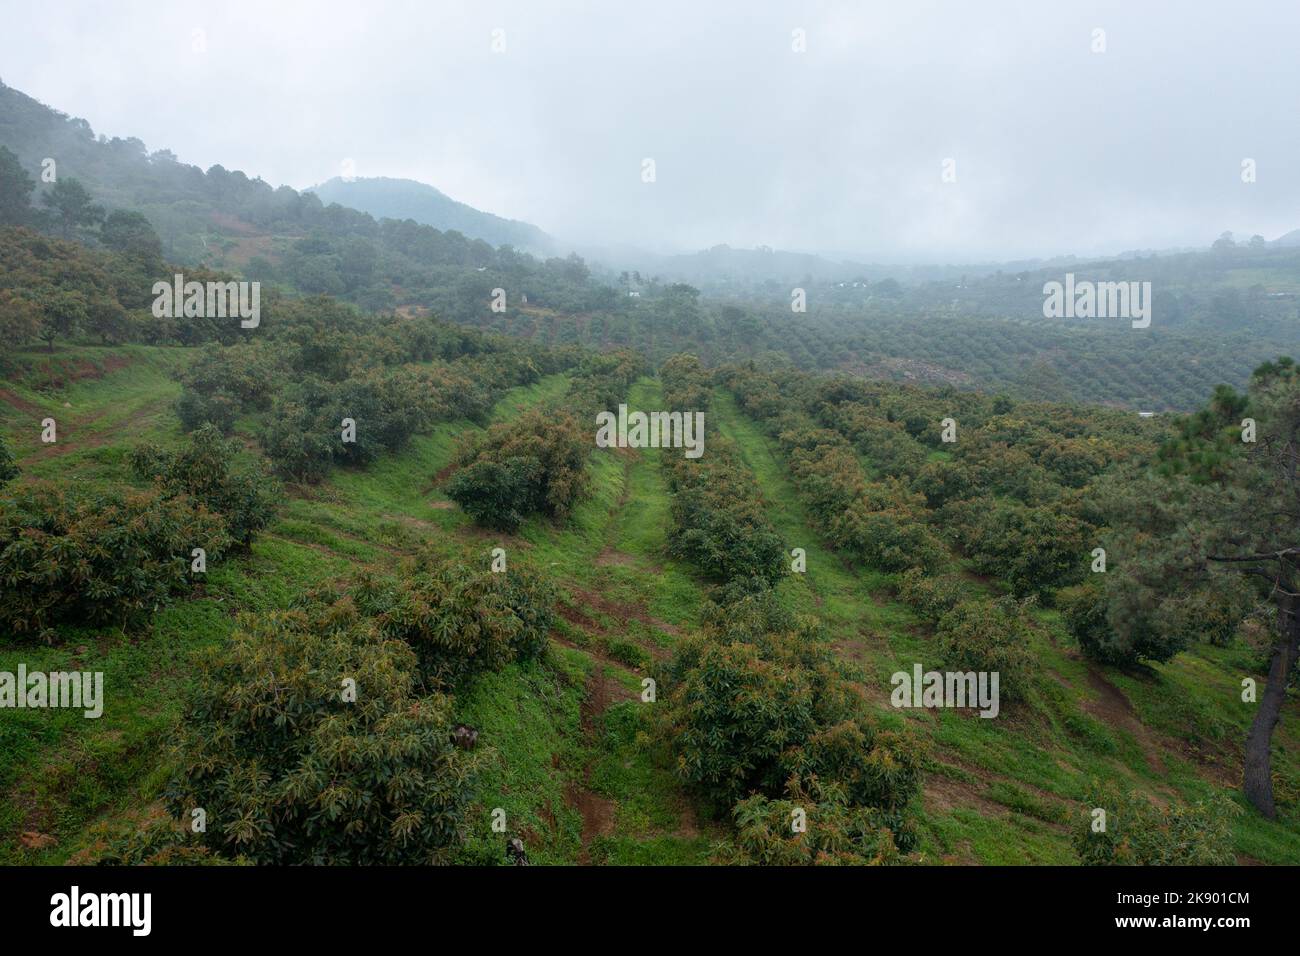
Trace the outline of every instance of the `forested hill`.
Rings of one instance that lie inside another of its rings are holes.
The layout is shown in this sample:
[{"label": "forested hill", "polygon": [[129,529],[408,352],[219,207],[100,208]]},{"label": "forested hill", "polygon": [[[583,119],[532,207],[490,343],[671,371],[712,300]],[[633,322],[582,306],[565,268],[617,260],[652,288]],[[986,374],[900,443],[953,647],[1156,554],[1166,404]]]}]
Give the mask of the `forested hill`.
[{"label": "forested hill", "polygon": [[[802,369],[1005,393],[1018,398],[1103,404],[1152,411],[1191,411],[1220,383],[1244,388],[1252,369],[1270,358],[1300,350],[1300,250],[1280,242],[1219,240],[1201,252],[1081,262],[1063,260],[1029,271],[979,271],[923,281],[904,281],[872,272],[839,277],[819,266],[791,279],[801,260],[788,254],[716,249],[701,258],[718,266],[713,279],[693,285],[634,268],[617,275],[590,267],[577,255],[545,258],[412,221],[380,218],[216,165],[206,171],[184,164],[165,148],[150,152],[139,139],[96,136],[86,121],[69,117],[0,84],[0,146],[10,149],[33,197],[31,215],[52,215],[47,196],[62,184],[61,221],[45,230],[96,248],[107,243],[95,226],[94,209],[140,213],[159,236],[161,257],[177,265],[237,274],[286,293],[328,294],[371,311],[435,314],[458,324],[490,328],[540,344],[637,349],[655,362],[689,350],[711,365],[729,361],[790,361]],[[1091,281],[1151,282],[1151,327],[1134,330],[1127,321],[1044,317],[1043,283],[1063,280],[1068,271]],[[45,158],[56,158],[59,185],[38,181]],[[74,181],[87,186],[87,201],[68,204]],[[760,265],[768,258],[780,266],[764,279]],[[803,311],[791,300],[799,289]]]},{"label": "forested hill", "polygon": [[560,249],[559,243],[536,226],[484,212],[451,198],[432,186],[412,180],[383,177],[345,179],[336,177],[306,191],[316,195],[327,205],[333,203],[366,212],[378,219],[412,220],[445,231],[457,231],[472,239],[480,239],[495,246],[508,245],[523,251],[540,254],[556,254]]},{"label": "forested hill", "polygon": [[[413,221],[377,220],[365,212],[321,202],[321,198],[216,165],[206,170],[179,162],[170,149],[149,150],[140,139],[97,136],[85,120],[70,117],[0,83],[0,145],[13,153],[29,178],[39,179],[45,158],[53,158],[58,182],[77,181],[101,209],[137,211],[146,217],[161,240],[163,255],[173,263],[230,271],[295,292],[330,294],[374,311],[415,304],[469,321],[487,308],[492,288],[506,287],[540,304],[571,309],[596,309],[615,293],[587,283],[586,266],[574,257],[539,260],[504,245],[501,249],[453,230],[445,232]],[[63,238],[97,243],[92,215],[63,223]],[[36,184],[41,195],[54,189],[43,179]],[[32,198],[38,211],[43,207],[39,195]]]}]

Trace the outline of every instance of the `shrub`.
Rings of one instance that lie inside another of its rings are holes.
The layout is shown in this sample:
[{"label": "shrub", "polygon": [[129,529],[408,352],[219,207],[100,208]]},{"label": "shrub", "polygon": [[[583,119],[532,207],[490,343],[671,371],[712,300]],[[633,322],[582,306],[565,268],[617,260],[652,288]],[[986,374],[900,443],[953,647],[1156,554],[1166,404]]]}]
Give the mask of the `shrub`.
[{"label": "shrub", "polygon": [[726,584],[734,580],[757,578],[772,586],[786,574],[786,556],[784,543],[767,518],[760,491],[730,445],[715,441],[707,460],[668,456],[665,460],[672,497],[671,508],[672,524],[667,535],[670,553],[696,566],[710,579]]},{"label": "shrub", "polygon": [[833,539],[842,541],[858,554],[869,566],[886,571],[900,571],[916,566],[928,569],[940,564],[946,556],[942,545],[916,513],[904,507],[890,507],[868,512],[856,502],[842,516],[830,522],[830,533]]},{"label": "shrub", "polygon": [[131,465],[139,476],[151,480],[168,497],[184,495],[222,517],[232,542],[246,547],[257,532],[271,520],[279,494],[279,485],[269,475],[248,469],[237,469],[234,464],[240,447],[238,442],[225,440],[215,425],[206,423],[191,435],[189,445],[176,452],[169,452],[152,445],[137,446],[130,454]]},{"label": "shrub", "polygon": [[[763,587],[772,587],[786,572],[785,545],[767,517],[760,490],[732,444],[714,431],[710,435],[708,456],[691,460],[676,454],[662,456],[672,495],[671,509],[672,521],[668,534],[669,552],[695,566],[707,577],[726,586],[740,580],[742,589],[761,582]],[[712,380],[695,355],[679,354],[667,359],[660,371],[667,408],[685,414],[707,411],[712,395]]]},{"label": "shrub", "polygon": [[928,506],[933,509],[937,509],[949,502],[966,498],[973,490],[972,476],[966,467],[958,461],[928,461],[918,469],[911,488],[924,494]]},{"label": "shrub", "polygon": [[582,425],[575,415],[556,409],[531,409],[509,423],[492,426],[485,435],[462,446],[455,459],[460,469],[448,485],[447,492],[477,523],[503,531],[514,531],[525,516],[537,512],[561,518],[590,490],[590,479],[585,464],[593,446],[594,433]]},{"label": "shrub", "polygon": [[837,784],[850,804],[901,813],[919,788],[920,753],[910,738],[878,726],[860,695],[836,672],[824,639],[805,622],[785,631],[768,630],[768,623],[785,624],[770,595],[750,596],[718,616],[726,619],[681,644],[661,683],[667,689],[664,706],[656,710],[661,733],[678,754],[677,774],[722,807],[757,793],[779,799],[792,776]]},{"label": "shrub", "polygon": [[759,644],[770,634],[800,631],[809,635],[809,646],[813,651],[809,661],[814,664],[819,658],[815,652],[817,635],[791,611],[784,607],[770,588],[754,584],[746,587],[744,581],[737,581],[718,591],[715,598],[705,604],[702,614],[702,621],[709,635],[721,643],[741,642]]},{"label": "shrub", "polygon": [[936,629],[938,650],[945,666],[953,670],[999,673],[999,694],[1008,698],[1021,697],[1036,663],[1030,645],[1030,624],[1024,605],[1007,598],[998,600],[980,599],[965,601],[943,615]]},{"label": "shrub", "polygon": [[[1235,864],[1230,819],[1240,812],[1236,804],[1225,798],[1188,805],[1155,806],[1146,796],[1134,791],[1123,792],[1113,786],[1104,788],[1094,787],[1088,798],[1087,811],[1080,816],[1072,832],[1072,843],[1082,865],[1155,865],[1218,866]],[[1105,810],[1105,830],[1096,831],[1095,809]]]},{"label": "shrub", "polygon": [[542,577],[520,567],[515,567],[511,571],[492,575],[493,583],[520,624],[510,642],[516,661],[529,661],[539,659],[548,647],[549,634],[557,621],[555,589]]},{"label": "shrub", "polygon": [[[837,705],[844,713],[844,719],[832,724],[823,724],[790,759],[790,765],[804,775],[832,780],[843,787],[848,803],[855,806],[869,806],[889,811],[901,811],[919,788],[919,753],[913,743],[904,734],[879,727],[863,708],[841,704]],[[842,683],[835,690],[848,690]]]},{"label": "shrub", "polygon": [[386,638],[404,641],[416,653],[421,679],[429,687],[453,688],[474,673],[499,669],[516,660],[532,660],[541,654],[554,621],[554,590],[519,565],[504,573],[472,570],[466,562],[425,554],[410,573],[395,581],[382,581],[362,576],[354,593],[357,606]]},{"label": "shrub", "polygon": [[183,496],[167,497],[155,492],[137,494],[103,493],[76,496],[49,484],[38,484],[0,501],[0,579],[6,598],[0,605],[0,629],[19,635],[41,634],[58,623],[94,626],[133,621],[190,586],[191,549],[204,548],[210,558],[222,554],[231,543],[221,518]]},{"label": "shrub", "polygon": [[683,673],[671,686],[667,709],[672,718],[670,737],[676,743],[678,775],[725,807],[755,791],[778,793],[788,773],[782,759],[788,750],[808,740],[817,729],[814,716],[815,692],[808,674],[765,659],[758,647],[744,643],[718,644],[701,637],[682,646],[678,667]]},{"label": "shrub", "polygon": [[899,577],[898,592],[901,599],[912,607],[921,617],[934,624],[948,612],[971,596],[971,589],[961,577],[955,574],[928,575],[920,568],[911,568]]},{"label": "shrub", "polygon": [[1155,613],[1150,590],[1134,579],[1116,574],[1107,574],[1105,584],[1095,585],[1090,583],[1062,590],[1057,597],[1067,627],[1085,656],[1097,661],[1117,666],[1128,666],[1144,660],[1164,663],[1188,645],[1190,634],[1183,615],[1161,617]]},{"label": "shrub", "polygon": [[186,388],[178,399],[176,405],[176,411],[184,431],[192,431],[205,424],[212,424],[223,434],[229,434],[233,429],[239,410],[238,402],[227,392],[218,390],[210,393],[204,393]]},{"label": "shrub", "polygon": [[355,442],[338,443],[335,456],[348,463],[363,464],[374,459],[382,451],[394,452],[403,448],[412,436],[427,429],[434,421],[436,410],[436,394],[428,388],[425,376],[417,370],[405,367],[392,370],[369,372],[344,380],[323,404],[326,410],[321,413],[327,426],[337,431],[344,416],[354,419],[357,425]]},{"label": "shrub", "polygon": [[1107,663],[1126,663],[1133,659],[1129,654],[1112,645],[1112,635],[1106,620],[1106,604],[1105,595],[1101,587],[1090,584],[1082,584],[1060,590],[1056,597],[1056,602],[1068,631],[1078,643],[1085,656]]},{"label": "shrub", "polygon": [[[813,780],[806,786],[796,778],[787,784],[784,799],[774,799],[758,794],[736,803],[731,814],[738,833],[720,849],[718,862],[725,864],[790,866],[795,865],[885,865],[901,863],[903,853],[910,852],[916,841],[914,824],[898,815],[874,808],[851,805],[841,787]],[[807,828],[797,832],[793,824],[797,814],[801,814]]]},{"label": "shrub", "polygon": [[572,380],[565,400],[566,406],[580,411],[584,421],[591,420],[584,416],[600,411],[614,409],[627,393],[628,388],[644,371],[644,361],[638,353],[625,349],[586,355],[572,374]]},{"label": "shrub", "polygon": [[784,431],[779,438],[790,454],[790,466],[802,496],[818,524],[830,540],[879,570],[900,571],[916,566],[928,569],[942,563],[946,553],[942,544],[925,524],[924,498],[895,479],[869,483],[861,464],[843,438],[822,428]]},{"label": "shrub", "polygon": [[709,600],[724,608],[748,597],[770,592],[773,586],[772,582],[766,578],[757,576],[733,578],[710,592]]},{"label": "shrub", "polygon": [[277,399],[262,437],[262,448],[280,473],[307,482],[316,482],[324,477],[333,461],[337,444],[341,443],[337,428],[328,431],[317,425],[316,417],[310,408],[290,400]]},{"label": "shrub", "polygon": [[1086,568],[1087,547],[1084,524],[1061,510],[1061,502],[1049,507],[1026,507],[1017,503],[983,501],[988,507],[972,517],[977,523],[970,533],[974,539],[970,549],[977,569],[1005,581],[1015,596],[1049,598],[1055,588],[1080,577]]},{"label": "shrub", "polygon": [[89,863],[100,866],[174,866],[229,865],[248,862],[242,859],[229,860],[217,855],[200,842],[200,837],[184,822],[173,817],[158,803],[142,809],[129,811],[123,819],[113,819],[94,824],[89,828],[86,847],[74,855],[70,862],[77,865]]},{"label": "shrub", "polygon": [[[422,373],[410,368],[367,371],[335,383],[310,375],[277,395],[262,442],[267,455],[282,473],[307,481],[319,481],[332,463],[365,465],[384,451],[399,451],[415,433],[425,430],[438,416],[437,395],[429,389]],[[355,422],[355,441],[342,441],[342,423],[345,418]]]},{"label": "shrub", "polygon": [[225,433],[229,433],[238,414],[244,410],[265,410],[269,407],[281,375],[267,348],[246,343],[222,347],[215,343],[207,343],[187,369],[180,376],[183,389],[177,404],[177,411],[185,430],[190,431],[208,422],[215,424]]},{"label": "shrub", "polygon": [[9,446],[2,436],[0,436],[0,488],[20,475],[20,470]]},{"label": "shrub", "polygon": [[447,487],[447,495],[457,503],[477,525],[509,533],[514,533],[531,512],[540,509],[538,490],[541,482],[537,475],[539,468],[536,460],[519,457],[498,461],[483,458],[458,469]]},{"label": "shrub", "polygon": [[706,411],[710,404],[712,393],[712,384],[710,376],[696,356],[682,352],[667,359],[661,367],[659,373],[669,409],[686,412]]},{"label": "shrub", "polygon": [[[258,864],[377,865],[442,863],[461,840],[463,817],[481,755],[457,749],[451,742],[451,703],[445,696],[416,697],[418,677],[415,655],[404,643],[381,637],[346,603],[242,617],[228,647],[203,659],[181,723],[181,765],[168,790],[169,809],[184,821],[195,807],[207,812],[203,844],[225,856],[243,856]],[[349,680],[355,682],[355,701],[344,699]]]}]

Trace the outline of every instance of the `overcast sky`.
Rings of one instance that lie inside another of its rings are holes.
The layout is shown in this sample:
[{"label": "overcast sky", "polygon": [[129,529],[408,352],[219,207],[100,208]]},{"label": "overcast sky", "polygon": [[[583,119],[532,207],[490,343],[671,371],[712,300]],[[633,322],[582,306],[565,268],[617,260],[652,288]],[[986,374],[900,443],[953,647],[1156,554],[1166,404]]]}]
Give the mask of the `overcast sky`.
[{"label": "overcast sky", "polygon": [[[91,3],[0,0],[0,79],[58,109],[88,119],[97,133],[136,137],[205,168],[215,163],[300,189],[330,178],[351,158],[357,175],[413,177],[483,210],[531,222],[566,240],[691,250],[720,243],[842,253],[882,261],[958,261],[1206,244],[1224,229],[1271,238],[1300,225],[1300,5],[1295,0],[1162,2],[746,2],[421,2]],[[1257,163],[1257,183],[1241,182],[1246,157]],[[655,160],[656,182],[641,182],[645,158]],[[1092,53],[1095,28],[1105,30],[1105,53]],[[955,159],[956,183],[941,181],[947,158]],[[795,29],[806,31],[806,53],[792,50]],[[493,30],[504,30],[505,52],[492,52]]]}]

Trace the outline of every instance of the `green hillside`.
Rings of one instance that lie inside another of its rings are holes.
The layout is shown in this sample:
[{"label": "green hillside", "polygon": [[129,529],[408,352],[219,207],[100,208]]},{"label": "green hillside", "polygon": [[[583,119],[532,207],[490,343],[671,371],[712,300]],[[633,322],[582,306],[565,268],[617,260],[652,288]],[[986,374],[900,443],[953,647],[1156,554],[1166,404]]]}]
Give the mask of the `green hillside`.
[{"label": "green hillside", "polygon": [[[690,622],[699,591],[681,570],[663,566],[657,542],[665,499],[652,461],[608,458],[598,464],[596,493],[565,530],[534,520],[517,535],[495,539],[478,532],[433,486],[459,434],[477,425],[448,423],[365,472],[344,472],[291,496],[248,556],[211,574],[198,595],[158,614],[123,647],[120,632],[76,632],[56,649],[8,648],[0,659],[0,667],[103,669],[111,675],[112,703],[103,721],[6,721],[1,776],[8,796],[0,813],[5,862],[58,862],[88,851],[106,821],[152,814],[168,769],[166,749],[179,716],[177,686],[187,678],[187,654],[227,639],[237,611],[286,607],[296,593],[366,566],[391,570],[423,544],[452,551],[453,542],[483,556],[497,543],[552,569],[566,602],[549,651],[537,667],[513,667],[475,682],[458,702],[457,716],[479,728],[495,753],[479,789],[481,810],[471,815],[469,855],[490,843],[489,810],[501,805],[524,835],[536,862],[701,862],[717,825],[701,820],[670,775],[636,748],[641,668]],[[149,414],[175,400],[167,349],[86,349],[31,356],[27,380],[36,384],[49,366],[85,366],[87,377],[55,394],[17,386],[0,401],[0,420],[26,474],[58,473],[103,482],[128,480],[120,467],[126,444],[148,439],[174,444],[182,440],[175,418]],[[490,420],[508,420],[522,409],[563,393],[567,379],[555,375],[532,386],[512,389],[495,404]],[[66,421],[66,453],[23,441],[28,422],[49,412]],[[30,830],[58,840],[37,853],[14,837]]]},{"label": "green hillside", "polygon": [[[1300,477],[1300,368],[1293,359],[1300,254],[1290,247],[1219,240],[1211,251],[1072,264],[1082,277],[1162,283],[1161,319],[1149,329],[1032,317],[1051,269],[918,282],[809,276],[807,288],[747,280],[699,288],[633,272],[612,276],[576,257],[543,259],[463,234],[347,208],[215,166],[204,172],[133,140],[96,138],[88,127],[2,85],[0,92],[0,448],[0,862],[219,865],[790,864],[1300,864]],[[59,672],[103,676],[103,696],[77,710]],[[229,290],[257,297],[256,317],[226,311]],[[60,176],[38,185],[36,158],[55,148]]]},{"label": "green hillside", "polygon": [[[593,493],[562,523],[533,517],[512,536],[478,530],[440,491],[457,437],[482,426],[450,421],[362,470],[337,469],[316,486],[294,486],[249,554],[214,569],[193,595],[155,613],[138,629],[69,629],[53,647],[8,646],[0,657],[0,668],[99,669],[109,674],[111,697],[103,721],[42,714],[5,721],[0,772],[7,797],[0,809],[4,862],[56,862],[94,857],[114,830],[160,813],[190,655],[228,640],[237,611],[283,608],[311,586],[346,578],[362,567],[391,572],[425,546],[488,560],[496,545],[544,570],[560,589],[560,616],[541,660],[480,676],[456,695],[456,718],[478,728],[491,755],[466,818],[465,859],[496,859],[499,840],[490,827],[491,809],[501,807],[537,863],[705,863],[730,828],[673,774],[671,757],[651,741],[640,681],[698,622],[707,587],[666,550],[669,498],[656,449],[600,452],[593,461]],[[1121,780],[1158,802],[1191,802],[1235,790],[1247,713],[1232,704],[1232,673],[1255,669],[1248,650],[1202,646],[1138,675],[1081,659],[1054,612],[1041,611],[1032,648],[1046,676],[1025,706],[1003,721],[982,721],[960,711],[909,712],[905,723],[928,744],[921,789],[917,859],[929,863],[1067,863],[1073,860],[1069,834],[1090,780]],[[169,409],[178,389],[170,374],[184,356],[172,348],[84,348],[24,352],[0,402],[0,424],[26,476],[106,484],[132,481],[124,466],[125,449],[143,439],[177,446],[183,435]],[[846,673],[874,707],[888,707],[887,674],[930,657],[928,627],[890,592],[897,576],[867,570],[833,548],[813,528],[777,446],[723,389],[711,404],[721,434],[734,441],[782,538],[807,548],[809,570],[778,585],[781,602],[824,621]],[[1290,789],[1278,820],[1270,824],[1243,810],[1232,820],[1232,848],[1242,862],[1295,863],[1300,859],[1296,822],[1297,713],[1293,702],[1279,734],[1277,773]],[[561,374],[506,391],[495,403],[487,422],[503,422],[566,391],[570,380]],[[657,380],[645,377],[627,395],[634,407],[654,407],[663,400]],[[39,420],[48,414],[61,420],[66,438],[52,448],[38,443]]]}]

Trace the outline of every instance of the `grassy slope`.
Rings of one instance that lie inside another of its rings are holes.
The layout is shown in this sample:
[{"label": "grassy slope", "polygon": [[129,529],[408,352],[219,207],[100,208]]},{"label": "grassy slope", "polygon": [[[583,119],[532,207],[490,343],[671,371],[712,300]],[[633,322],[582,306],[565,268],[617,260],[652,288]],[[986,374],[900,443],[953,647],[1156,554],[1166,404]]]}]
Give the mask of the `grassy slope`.
[{"label": "grassy slope", "polygon": [[[230,624],[219,597],[211,596],[167,608],[156,615],[150,634],[125,635],[109,630],[68,631],[60,647],[0,644],[0,670],[15,671],[21,661],[31,670],[104,670],[106,707],[100,720],[85,720],[79,712],[8,710],[0,715],[0,862],[53,862],[66,857],[65,837],[76,832],[105,807],[122,801],[122,796],[158,787],[158,755],[174,722],[187,657],[194,649],[226,636]],[[124,455],[130,440],[175,440],[180,432],[169,406],[180,389],[167,373],[186,358],[179,350],[127,347],[115,349],[81,348],[19,354],[20,376],[4,382],[0,403],[0,426],[14,448],[25,476],[90,482],[119,480],[125,472]],[[22,849],[15,838],[27,829],[61,838],[59,844],[39,852]],[[48,416],[56,419],[58,442],[51,446],[40,443],[41,420]],[[53,380],[63,387],[44,389]]]},{"label": "grassy slope", "polygon": [[[508,554],[520,553],[555,580],[562,591],[562,620],[555,635],[557,668],[565,677],[564,747],[549,752],[560,773],[549,773],[544,728],[531,716],[538,703],[506,674],[482,682],[461,703],[466,720],[480,720],[494,728],[503,759],[498,780],[484,786],[485,809],[498,793],[508,821],[521,819],[529,847],[540,843],[543,853],[529,856],[548,862],[676,863],[703,862],[718,829],[698,823],[693,806],[638,735],[644,730],[641,677],[646,664],[669,649],[677,633],[696,622],[701,599],[699,590],[683,570],[663,553],[668,501],[655,449],[627,455],[611,449],[597,452],[593,465],[594,493],[562,524],[532,518],[515,536],[494,536],[466,528],[466,533],[484,538],[484,550],[501,545]],[[658,407],[657,385],[645,379],[633,386],[628,402],[633,407]],[[491,840],[482,830],[474,838],[481,844]]]},{"label": "grassy slope", "polygon": [[[74,632],[56,649],[14,645],[0,650],[0,669],[98,669],[106,672],[106,714],[95,722],[60,710],[0,712],[0,862],[62,862],[84,846],[93,823],[131,812],[155,799],[169,772],[166,748],[179,714],[190,654],[227,638],[238,610],[283,607],[300,591],[322,581],[345,580],[363,565],[390,571],[425,543],[449,551],[459,542],[481,547],[485,564],[497,543],[515,555],[525,553],[563,585],[568,607],[553,651],[543,663],[484,676],[457,696],[458,717],[477,727],[495,755],[481,785],[467,858],[498,860],[502,838],[489,830],[490,811],[501,807],[511,831],[523,833],[535,862],[630,860],[692,862],[704,859],[712,832],[700,836],[692,808],[636,740],[643,716],[637,667],[670,642],[678,624],[692,621],[701,599],[681,570],[659,564],[666,504],[657,461],[605,455],[595,459],[596,494],[562,526],[534,520],[505,541],[477,529],[438,492],[435,476],[449,464],[458,436],[476,425],[446,423],[363,471],[336,470],[317,487],[293,487],[277,519],[246,556],[212,568],[201,594],[161,610],[143,633]],[[183,438],[170,406],[179,390],[168,373],[189,357],[178,349],[84,349],[21,355],[20,375],[0,392],[0,427],[13,444],[26,476],[116,483],[125,480],[124,452],[137,440],[177,443]],[[528,405],[563,395],[568,379],[555,375],[533,386],[511,390],[494,407],[493,420],[506,420]],[[59,421],[59,442],[52,448],[39,443],[40,420],[48,414]],[[29,849],[17,837],[26,830],[55,837],[54,845]],[[71,370],[82,377],[50,391],[48,365],[56,381]]]},{"label": "grassy slope", "polygon": [[[1240,702],[1240,676],[1259,673],[1245,649],[1200,646],[1141,677],[1087,664],[1069,645],[1056,614],[1043,611],[1035,651],[1045,673],[1024,705],[1006,708],[998,720],[986,720],[949,710],[904,712],[909,723],[929,741],[931,767],[924,784],[924,852],[932,861],[993,863],[1073,863],[1066,824],[1084,809],[1082,799],[1090,780],[1120,780],[1159,799],[1197,800],[1217,790],[1234,793],[1240,779],[1240,753],[1254,708]],[[941,664],[930,650],[927,633],[909,609],[890,595],[888,575],[854,570],[814,535],[773,441],[741,413],[731,395],[717,393],[713,411],[723,433],[738,442],[769,503],[769,515],[790,545],[808,549],[808,572],[781,587],[793,605],[820,614],[830,627],[843,656],[860,671],[865,695],[888,708],[889,675],[921,661],[927,670]],[[1273,824],[1245,811],[1234,822],[1235,847],[1241,856],[1271,863],[1300,863],[1300,809],[1293,801]],[[1300,706],[1291,705],[1275,736],[1275,768],[1294,790],[1300,775]]]},{"label": "grassy slope", "polygon": [[[98,722],[55,711],[0,711],[0,862],[63,862],[86,842],[89,825],[152,802],[169,773],[165,750],[179,713],[190,653],[227,637],[238,609],[278,607],[319,580],[345,580],[362,565],[391,570],[424,543],[450,550],[460,542],[525,558],[556,579],[565,598],[552,652],[543,663],[482,677],[457,696],[458,717],[479,728],[494,753],[471,818],[467,859],[498,860],[502,837],[490,831],[490,810],[500,807],[536,862],[702,862],[721,829],[700,817],[646,743],[640,679],[646,662],[667,653],[678,633],[696,624],[703,596],[686,569],[664,554],[668,501],[656,450],[597,452],[593,465],[594,495],[561,524],[532,519],[513,537],[476,530],[443,496],[434,477],[449,463],[458,435],[477,426],[450,422],[363,471],[336,471],[319,486],[292,489],[276,522],[245,557],[212,570],[202,594],[158,612],[146,633],[74,632],[57,648],[0,649],[0,668],[104,670],[108,681],[106,714]],[[1201,648],[1144,677],[1092,670],[1066,644],[1054,616],[1045,613],[1038,651],[1047,675],[1028,704],[990,722],[946,711],[896,713],[888,709],[888,674],[928,660],[926,633],[909,609],[890,598],[889,577],[855,568],[816,537],[771,441],[720,392],[713,414],[758,477],[772,519],[790,545],[808,549],[808,571],[781,584],[784,600],[827,621],[841,653],[887,721],[907,721],[933,744],[923,806],[925,857],[950,862],[1072,862],[1063,814],[1077,811],[1088,778],[1124,779],[1152,794],[1190,799],[1233,785],[1248,714],[1235,690],[1252,663],[1240,649]],[[130,347],[25,353],[20,380],[2,383],[0,425],[30,476],[122,481],[124,451],[136,440],[178,441],[182,438],[170,406],[178,390],[168,372],[189,357],[182,350]],[[1295,804],[1273,825],[1244,812],[1234,826],[1239,853],[1267,862],[1300,862]],[[567,380],[556,376],[504,395],[493,412],[498,421],[565,391]],[[1299,717],[1292,708],[1279,731],[1279,770],[1295,787]],[[647,379],[635,384],[628,402],[637,409],[662,406],[658,383]],[[59,420],[60,444],[54,452],[39,443],[39,421],[48,414]],[[41,851],[22,847],[16,836],[27,829],[53,835],[59,842]],[[29,388],[53,377],[64,385],[50,392]],[[1188,737],[1204,741],[1200,758],[1189,753]]]}]

